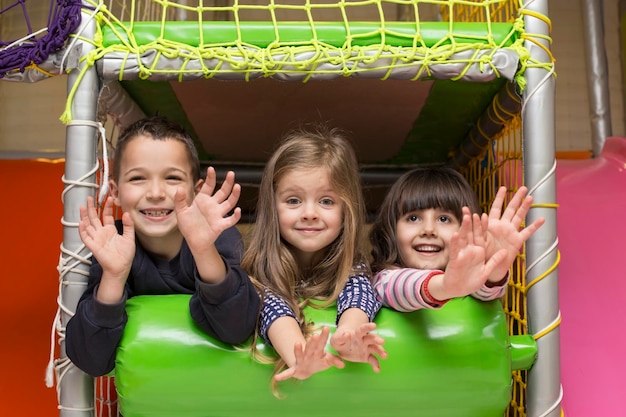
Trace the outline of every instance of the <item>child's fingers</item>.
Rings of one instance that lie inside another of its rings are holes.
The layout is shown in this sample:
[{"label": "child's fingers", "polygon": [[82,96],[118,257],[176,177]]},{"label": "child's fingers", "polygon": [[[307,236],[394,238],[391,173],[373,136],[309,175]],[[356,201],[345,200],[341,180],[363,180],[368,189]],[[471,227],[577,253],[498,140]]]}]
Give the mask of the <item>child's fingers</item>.
[{"label": "child's fingers", "polygon": [[524,242],[530,238],[545,222],[545,218],[541,217],[540,218],[536,220],[531,224],[526,227],[521,231],[520,232],[520,236],[522,237],[522,241]]},{"label": "child's fingers", "polygon": [[221,196],[220,201],[224,201],[231,196],[236,185],[235,180],[235,175],[233,171],[228,171],[224,180],[220,188],[216,193],[217,196],[218,192]]},{"label": "child's fingers", "polygon": [[503,214],[502,218],[508,221],[513,221],[518,211],[524,204],[526,195],[528,191],[527,187],[523,186],[518,189],[518,191],[514,195]]},{"label": "child's fingers", "polygon": [[113,198],[111,197],[107,197],[103,210],[103,224],[106,225],[114,225],[115,221],[113,217]]},{"label": "child's fingers", "polygon": [[367,322],[369,323],[365,323],[359,326],[358,331],[360,334],[365,335],[372,331],[376,329],[376,324],[372,322]]},{"label": "child's fingers", "polygon": [[312,358],[319,357],[324,355],[324,348],[326,345],[329,335],[330,330],[326,325],[322,329],[321,333],[312,335],[307,342],[304,351],[302,358]]},{"label": "child's fingers", "polygon": [[241,192],[241,185],[239,184],[234,184],[230,190],[228,192],[226,200],[227,205],[231,210],[236,205],[239,199]]},{"label": "child's fingers", "polygon": [[[303,347],[302,343],[298,342],[297,341],[294,345],[294,355],[296,364],[297,364],[301,363],[304,359],[305,354],[305,350]],[[294,368],[296,367],[291,367]]]},{"label": "child's fingers", "polygon": [[95,205],[93,197],[87,197],[87,216],[90,224],[95,227],[101,225]]},{"label": "child's fingers", "polygon": [[122,215],[123,232],[123,236],[126,238],[134,241],[134,224],[132,219],[129,213],[125,211]]},{"label": "child's fingers", "polygon": [[241,186],[235,182],[235,175],[233,171],[229,171],[227,174],[225,179],[219,189],[213,194],[213,198],[217,200],[219,204],[225,203],[226,211],[230,211],[236,204],[240,196],[241,190]]},{"label": "child's fingers", "polygon": [[518,229],[520,228],[523,221],[528,213],[533,202],[533,196],[527,196],[521,204],[521,205],[517,210],[512,220],[513,225]]},{"label": "child's fingers", "polygon": [[216,183],[216,174],[215,170],[212,166],[208,166],[210,167],[207,167],[206,178],[202,186],[201,191],[208,194],[212,194],[214,189],[215,189]]},{"label": "child's fingers", "polygon": [[330,328],[327,326],[323,326],[321,331],[319,335],[314,335],[314,337],[317,336],[318,341],[317,343],[321,345],[325,346],[328,340],[330,332]]},{"label": "child's fingers", "polygon": [[79,230],[79,234],[84,243],[87,238],[88,238],[88,227],[90,226],[90,222],[88,217],[87,208],[84,206],[80,206],[79,210],[80,212]]},{"label": "child's fingers", "polygon": [[335,367],[339,369],[345,368],[345,364],[342,359],[338,356],[327,352],[326,355],[327,355],[326,359],[328,364]]},{"label": "child's fingers", "polygon": [[[383,358],[387,358],[387,353],[383,346],[385,340],[377,336],[375,337],[369,338],[363,341],[367,345],[368,349],[371,354],[375,354]],[[375,335],[370,335],[373,336]]]},{"label": "child's fingers", "polygon": [[464,214],[461,221],[461,226],[457,233],[457,240],[460,245],[463,246],[467,245],[468,242],[471,241],[471,231],[472,225],[471,216],[467,214]]},{"label": "child's fingers", "polygon": [[473,243],[478,246],[484,246],[485,244],[481,218],[478,214],[474,213],[472,216],[472,233]]},{"label": "child's fingers", "polygon": [[241,208],[237,207],[233,212],[232,215],[228,216],[224,218],[225,222],[225,227],[223,228],[227,228],[233,226],[237,224],[241,218]]},{"label": "child's fingers", "polygon": [[380,372],[380,365],[379,361],[377,357],[373,355],[370,355],[368,358],[368,362],[372,367],[373,371],[377,373]]},{"label": "child's fingers", "polygon": [[508,258],[508,253],[506,249],[501,249],[493,255],[487,262],[485,265],[484,276],[490,276],[495,270],[499,265],[506,262]]},{"label": "child's fingers", "polygon": [[488,218],[494,220],[500,219],[502,213],[502,209],[507,190],[506,187],[500,187],[498,190],[490,209]]},{"label": "child's fingers", "polygon": [[485,233],[488,231],[489,219],[488,215],[486,213],[482,213],[481,216],[481,224],[483,232]]},{"label": "child's fingers", "polygon": [[295,368],[289,368],[275,375],[274,378],[275,381],[279,382],[292,378],[295,374]]},{"label": "child's fingers", "polygon": [[187,194],[186,190],[181,187],[179,187],[178,189],[177,187],[174,197],[174,210],[178,213],[188,208],[187,199]]}]

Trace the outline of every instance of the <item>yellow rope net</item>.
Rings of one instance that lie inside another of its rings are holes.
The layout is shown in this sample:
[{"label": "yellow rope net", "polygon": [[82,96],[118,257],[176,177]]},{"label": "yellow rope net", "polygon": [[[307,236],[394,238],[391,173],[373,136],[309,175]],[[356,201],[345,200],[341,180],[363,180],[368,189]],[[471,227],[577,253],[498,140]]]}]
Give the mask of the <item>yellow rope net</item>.
[{"label": "yellow rope net", "polygon": [[[517,12],[519,1],[503,0],[482,1],[396,0],[299,1],[291,0],[184,0],[180,1],[152,0],[104,1],[86,0],[92,6],[86,10],[97,23],[93,40],[78,34],[79,39],[93,44],[93,49],[80,58],[83,73],[99,61],[104,62],[102,76],[111,79],[185,80],[199,78],[249,79],[272,76],[306,81],[312,78],[352,76],[411,79],[492,79],[498,77],[514,78],[521,84],[528,54],[523,45],[524,35],[521,14]],[[502,54],[519,59],[519,65],[511,64],[510,74],[501,74]],[[62,121],[71,121],[69,101]],[[76,92],[70,91],[70,100]]]},{"label": "yellow rope net", "polygon": [[[460,80],[466,77],[503,77],[496,61],[499,53],[507,50],[520,60],[509,77],[520,92],[525,86],[523,75],[526,68],[538,66],[549,69],[555,62],[533,62],[523,44],[537,38],[524,32],[523,17],[530,13],[522,8],[519,0],[464,1],[412,0],[315,1],[307,0],[179,0],[87,1],[92,7],[84,10],[96,20],[96,32],[93,40],[78,33],[80,39],[93,45],[93,50],[80,58],[82,73],[100,61],[113,60],[113,71],[104,77],[116,79],[184,80],[198,78],[248,79],[275,76],[304,82],[316,77],[357,76],[414,80],[429,78]],[[466,155],[471,163],[463,169],[475,188],[483,207],[487,210],[499,185],[508,186],[511,196],[522,183],[522,136],[519,110],[511,112],[496,98],[486,117],[504,128],[494,136],[481,130],[480,123],[468,140],[483,150],[480,155]],[[503,302],[511,334],[528,334],[524,255],[520,254],[511,271],[510,288]],[[526,371],[514,371],[512,399],[507,412],[508,416],[525,416]],[[77,86],[71,92],[62,120],[71,121],[71,101]],[[547,21],[545,16],[534,16]]]}]

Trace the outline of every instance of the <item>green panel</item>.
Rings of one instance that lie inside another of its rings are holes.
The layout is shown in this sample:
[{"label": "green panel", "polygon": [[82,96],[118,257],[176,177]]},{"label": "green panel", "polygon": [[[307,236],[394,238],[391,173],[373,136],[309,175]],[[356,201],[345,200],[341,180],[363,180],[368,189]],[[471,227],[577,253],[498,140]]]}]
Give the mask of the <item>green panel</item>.
[{"label": "green panel", "polygon": [[[232,44],[241,37],[242,43],[265,48],[277,42],[301,45],[310,44],[314,38],[319,42],[336,47],[343,47],[350,35],[352,46],[366,46],[379,44],[410,47],[414,45],[417,24],[413,22],[384,22],[384,39],[381,35],[381,22],[349,22],[349,33],[344,22],[314,22],[315,34],[312,30],[310,22],[277,22],[277,31],[272,22],[258,22],[208,21],[202,23],[202,41],[199,36],[199,26],[197,22],[184,21],[177,22],[133,22],[132,31],[137,45],[146,45],[159,39],[163,39],[196,47],[201,45],[225,45]],[[510,46],[517,36],[511,23],[491,23],[465,22],[452,24],[452,32],[448,22],[419,22],[420,46],[428,47],[450,45],[451,39],[460,44],[475,43],[487,44],[487,35],[491,34],[494,43],[498,46]],[[124,28],[130,27],[130,23],[123,23],[124,27],[118,26],[103,26],[103,47],[128,43],[128,36]]]},{"label": "green panel", "polygon": [[512,368],[516,370],[522,369],[527,370],[531,368],[537,358],[538,349],[536,341],[532,335],[525,334],[523,335],[516,335],[510,336],[511,350],[511,360]]},{"label": "green panel", "polygon": [[[384,337],[389,358],[381,362],[382,371],[377,375],[369,365],[348,363],[344,370],[330,369],[303,381],[282,383],[279,390],[286,398],[279,400],[272,395],[269,384],[273,366],[254,362],[247,350],[239,350],[212,339],[195,326],[188,312],[189,295],[133,297],[127,304],[129,320],[117,354],[116,381],[122,414],[126,417],[185,417],[298,416],[333,417],[356,416],[501,417],[510,400],[512,382],[511,375],[511,348],[504,314],[500,302],[480,302],[470,297],[452,300],[440,310],[424,310],[412,313],[400,313],[384,308],[376,318],[377,332]],[[334,308],[319,310],[308,309],[306,314],[318,325],[325,324],[333,327],[335,312]]]},{"label": "green panel", "polygon": [[129,95],[148,117],[159,114],[169,119],[182,125],[194,140],[199,156],[200,160],[207,160],[212,159],[206,152],[203,147],[193,126],[190,122],[169,82],[159,82],[139,80],[133,81],[122,81],[121,84]]},{"label": "green panel", "polygon": [[489,106],[500,89],[504,87],[506,80],[501,78],[485,83],[445,80],[436,80],[426,101],[403,146],[397,156],[388,162],[393,164],[416,163],[443,163],[449,160],[479,118]]}]

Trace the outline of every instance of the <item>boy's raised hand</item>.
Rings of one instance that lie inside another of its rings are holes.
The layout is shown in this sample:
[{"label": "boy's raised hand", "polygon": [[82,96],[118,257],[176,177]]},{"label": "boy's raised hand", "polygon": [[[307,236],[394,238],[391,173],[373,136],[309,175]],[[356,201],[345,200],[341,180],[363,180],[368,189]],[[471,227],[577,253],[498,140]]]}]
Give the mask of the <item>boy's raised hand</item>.
[{"label": "boy's raised hand", "polygon": [[330,342],[331,345],[342,359],[353,362],[358,362],[369,363],[375,372],[380,372],[380,365],[378,357],[385,359],[388,353],[383,349],[384,339],[377,335],[369,332],[376,330],[376,324],[370,322],[361,324],[358,328],[354,329],[343,326],[339,326],[335,332],[331,337]]},{"label": "boy's raised hand", "polygon": [[[236,207],[241,191],[240,185],[235,183],[235,175],[232,171],[228,172],[221,187],[213,194],[216,184],[216,174],[213,167],[208,167],[206,180],[189,206],[187,202],[187,195],[183,189],[177,190],[175,197],[175,209],[179,229],[190,246],[202,250],[202,246],[212,245],[223,231],[237,223],[241,217],[241,209]],[[233,215],[226,215],[233,210]]]},{"label": "boy's raised hand", "polygon": [[80,211],[79,234],[83,242],[91,252],[103,269],[103,278],[114,277],[125,283],[132,264],[135,252],[135,238],[134,227],[131,217],[127,212],[122,215],[123,231],[122,236],[118,233],[112,213],[113,197],[108,197],[105,203],[101,222],[95,206],[93,197],[87,197],[87,207],[81,206]]},{"label": "boy's raised hand", "polygon": [[500,187],[493,202],[487,219],[486,256],[489,260],[497,251],[505,250],[506,256],[498,263],[488,281],[496,282],[501,281],[506,274],[518,255],[524,242],[534,234],[545,222],[543,216],[521,230],[521,226],[533,202],[532,196],[527,196],[528,189],[522,185],[517,191],[507,206],[506,210],[502,212],[507,191],[507,187]]},{"label": "boy's raised hand", "polygon": [[297,362],[291,367],[275,375],[274,378],[277,381],[283,381],[292,378],[303,380],[308,378],[314,374],[325,370],[333,366],[340,368],[344,368],[345,364],[339,357],[325,350],[325,347],[328,340],[330,330],[327,326],[323,326],[321,333],[312,335],[304,347],[298,341],[294,346],[294,354]]}]

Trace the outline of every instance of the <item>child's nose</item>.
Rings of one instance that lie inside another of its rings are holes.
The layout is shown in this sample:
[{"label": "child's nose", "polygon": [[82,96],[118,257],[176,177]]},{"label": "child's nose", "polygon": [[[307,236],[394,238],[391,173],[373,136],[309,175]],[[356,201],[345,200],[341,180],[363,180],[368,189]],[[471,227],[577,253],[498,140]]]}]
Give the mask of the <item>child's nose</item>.
[{"label": "child's nose", "polygon": [[162,199],[165,197],[165,193],[163,184],[159,181],[152,181],[148,190],[147,197],[151,199]]},{"label": "child's nose", "polygon": [[315,204],[313,203],[305,203],[304,206],[302,217],[306,220],[314,220],[318,218],[317,209]]},{"label": "child's nose", "polygon": [[422,221],[422,223],[421,234],[430,236],[431,235],[436,235],[436,229],[435,222],[431,220],[427,219],[426,219]]}]

